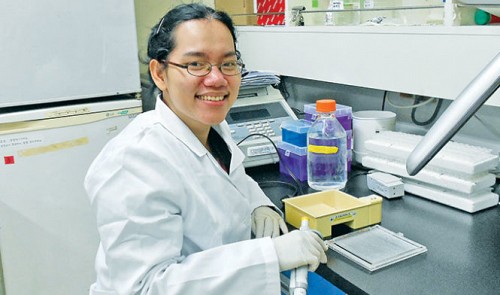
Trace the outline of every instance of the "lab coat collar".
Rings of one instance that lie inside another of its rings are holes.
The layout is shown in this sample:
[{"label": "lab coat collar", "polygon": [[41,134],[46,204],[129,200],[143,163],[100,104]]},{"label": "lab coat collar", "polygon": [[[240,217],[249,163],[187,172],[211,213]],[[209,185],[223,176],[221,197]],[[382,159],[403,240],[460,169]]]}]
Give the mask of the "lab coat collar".
[{"label": "lab coat collar", "polygon": [[[208,154],[208,151],[188,127],[164,102],[160,93],[157,97],[155,108],[161,123],[168,131],[181,141],[194,153],[200,157]],[[226,143],[232,155],[231,158],[230,169],[229,174],[243,163],[244,155],[234,142],[231,136],[229,126],[225,120],[220,124],[212,126],[219,134]]]},{"label": "lab coat collar", "polygon": [[232,155],[231,158],[230,169],[230,173],[236,169],[240,165],[242,165],[245,157],[244,155],[232,138],[230,133],[230,129],[225,119],[220,125],[211,126],[216,130],[226,143]]}]

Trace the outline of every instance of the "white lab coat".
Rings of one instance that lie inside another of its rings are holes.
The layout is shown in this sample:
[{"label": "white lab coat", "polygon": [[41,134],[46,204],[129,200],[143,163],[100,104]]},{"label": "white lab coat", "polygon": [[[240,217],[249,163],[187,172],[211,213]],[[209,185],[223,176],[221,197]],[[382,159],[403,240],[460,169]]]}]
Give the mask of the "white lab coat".
[{"label": "white lab coat", "polygon": [[245,172],[242,163],[244,156],[231,138],[228,124],[224,122],[214,128],[226,142],[232,154],[229,174],[224,171],[218,163],[187,127],[159,98],[155,110],[141,114],[122,132],[108,143],[92,164],[85,180],[85,186],[96,214],[98,229],[101,240],[96,259],[97,281],[91,287],[90,295],[133,294],[161,295],[180,294],[269,294],[280,295],[279,263],[272,240],[268,238],[251,239],[251,211],[259,206],[272,204],[259,187]]}]

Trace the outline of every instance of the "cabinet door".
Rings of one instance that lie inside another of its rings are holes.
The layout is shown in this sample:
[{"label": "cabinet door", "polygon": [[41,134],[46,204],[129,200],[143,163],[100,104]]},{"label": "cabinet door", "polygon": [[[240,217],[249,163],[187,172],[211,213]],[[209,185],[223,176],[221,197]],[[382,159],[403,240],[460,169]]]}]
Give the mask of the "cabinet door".
[{"label": "cabinet door", "polygon": [[[377,89],[449,99],[455,99],[461,92],[496,55],[500,50],[500,26],[482,27],[465,26],[461,27],[426,26],[400,27],[335,27],[320,26],[312,27],[239,27],[239,43],[243,58],[249,70],[270,70],[282,75]],[[487,101],[487,104],[500,106],[500,90]]]},{"label": "cabinet door", "polygon": [[50,102],[140,92],[139,66],[134,11],[134,2],[130,0],[92,0],[78,1],[56,0],[20,0],[18,1],[3,1],[0,5],[0,16],[2,20],[0,28],[0,107]]}]

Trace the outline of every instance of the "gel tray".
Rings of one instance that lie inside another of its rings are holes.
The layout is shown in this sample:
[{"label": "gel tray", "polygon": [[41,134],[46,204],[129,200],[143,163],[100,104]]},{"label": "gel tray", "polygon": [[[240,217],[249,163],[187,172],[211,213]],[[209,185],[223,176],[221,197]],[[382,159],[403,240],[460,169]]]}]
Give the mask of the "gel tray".
[{"label": "gel tray", "polygon": [[326,241],[328,247],[370,271],[374,271],[387,266],[409,258],[427,251],[426,247],[380,226],[377,225],[363,229]]}]

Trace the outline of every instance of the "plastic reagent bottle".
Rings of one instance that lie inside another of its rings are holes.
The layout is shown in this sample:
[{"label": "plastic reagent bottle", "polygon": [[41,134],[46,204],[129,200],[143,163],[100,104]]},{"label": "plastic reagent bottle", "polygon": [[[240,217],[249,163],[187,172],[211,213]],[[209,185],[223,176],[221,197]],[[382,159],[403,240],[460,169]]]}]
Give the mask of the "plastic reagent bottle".
[{"label": "plastic reagent bottle", "polygon": [[316,106],[317,118],[310,128],[307,135],[307,167],[308,183],[310,187],[316,190],[339,189],[343,189],[347,181],[347,145],[346,132],[335,116],[336,105],[336,101],[332,99],[324,99],[316,101]]},{"label": "plastic reagent bottle", "polygon": [[492,23],[500,23],[500,17],[491,14],[485,11],[478,9],[476,9],[474,17],[475,24],[480,25],[486,25]]},{"label": "plastic reagent bottle", "polygon": [[328,10],[346,10],[343,12],[335,13],[331,12],[327,12],[325,16],[325,25],[360,25],[360,0],[329,0]]}]

